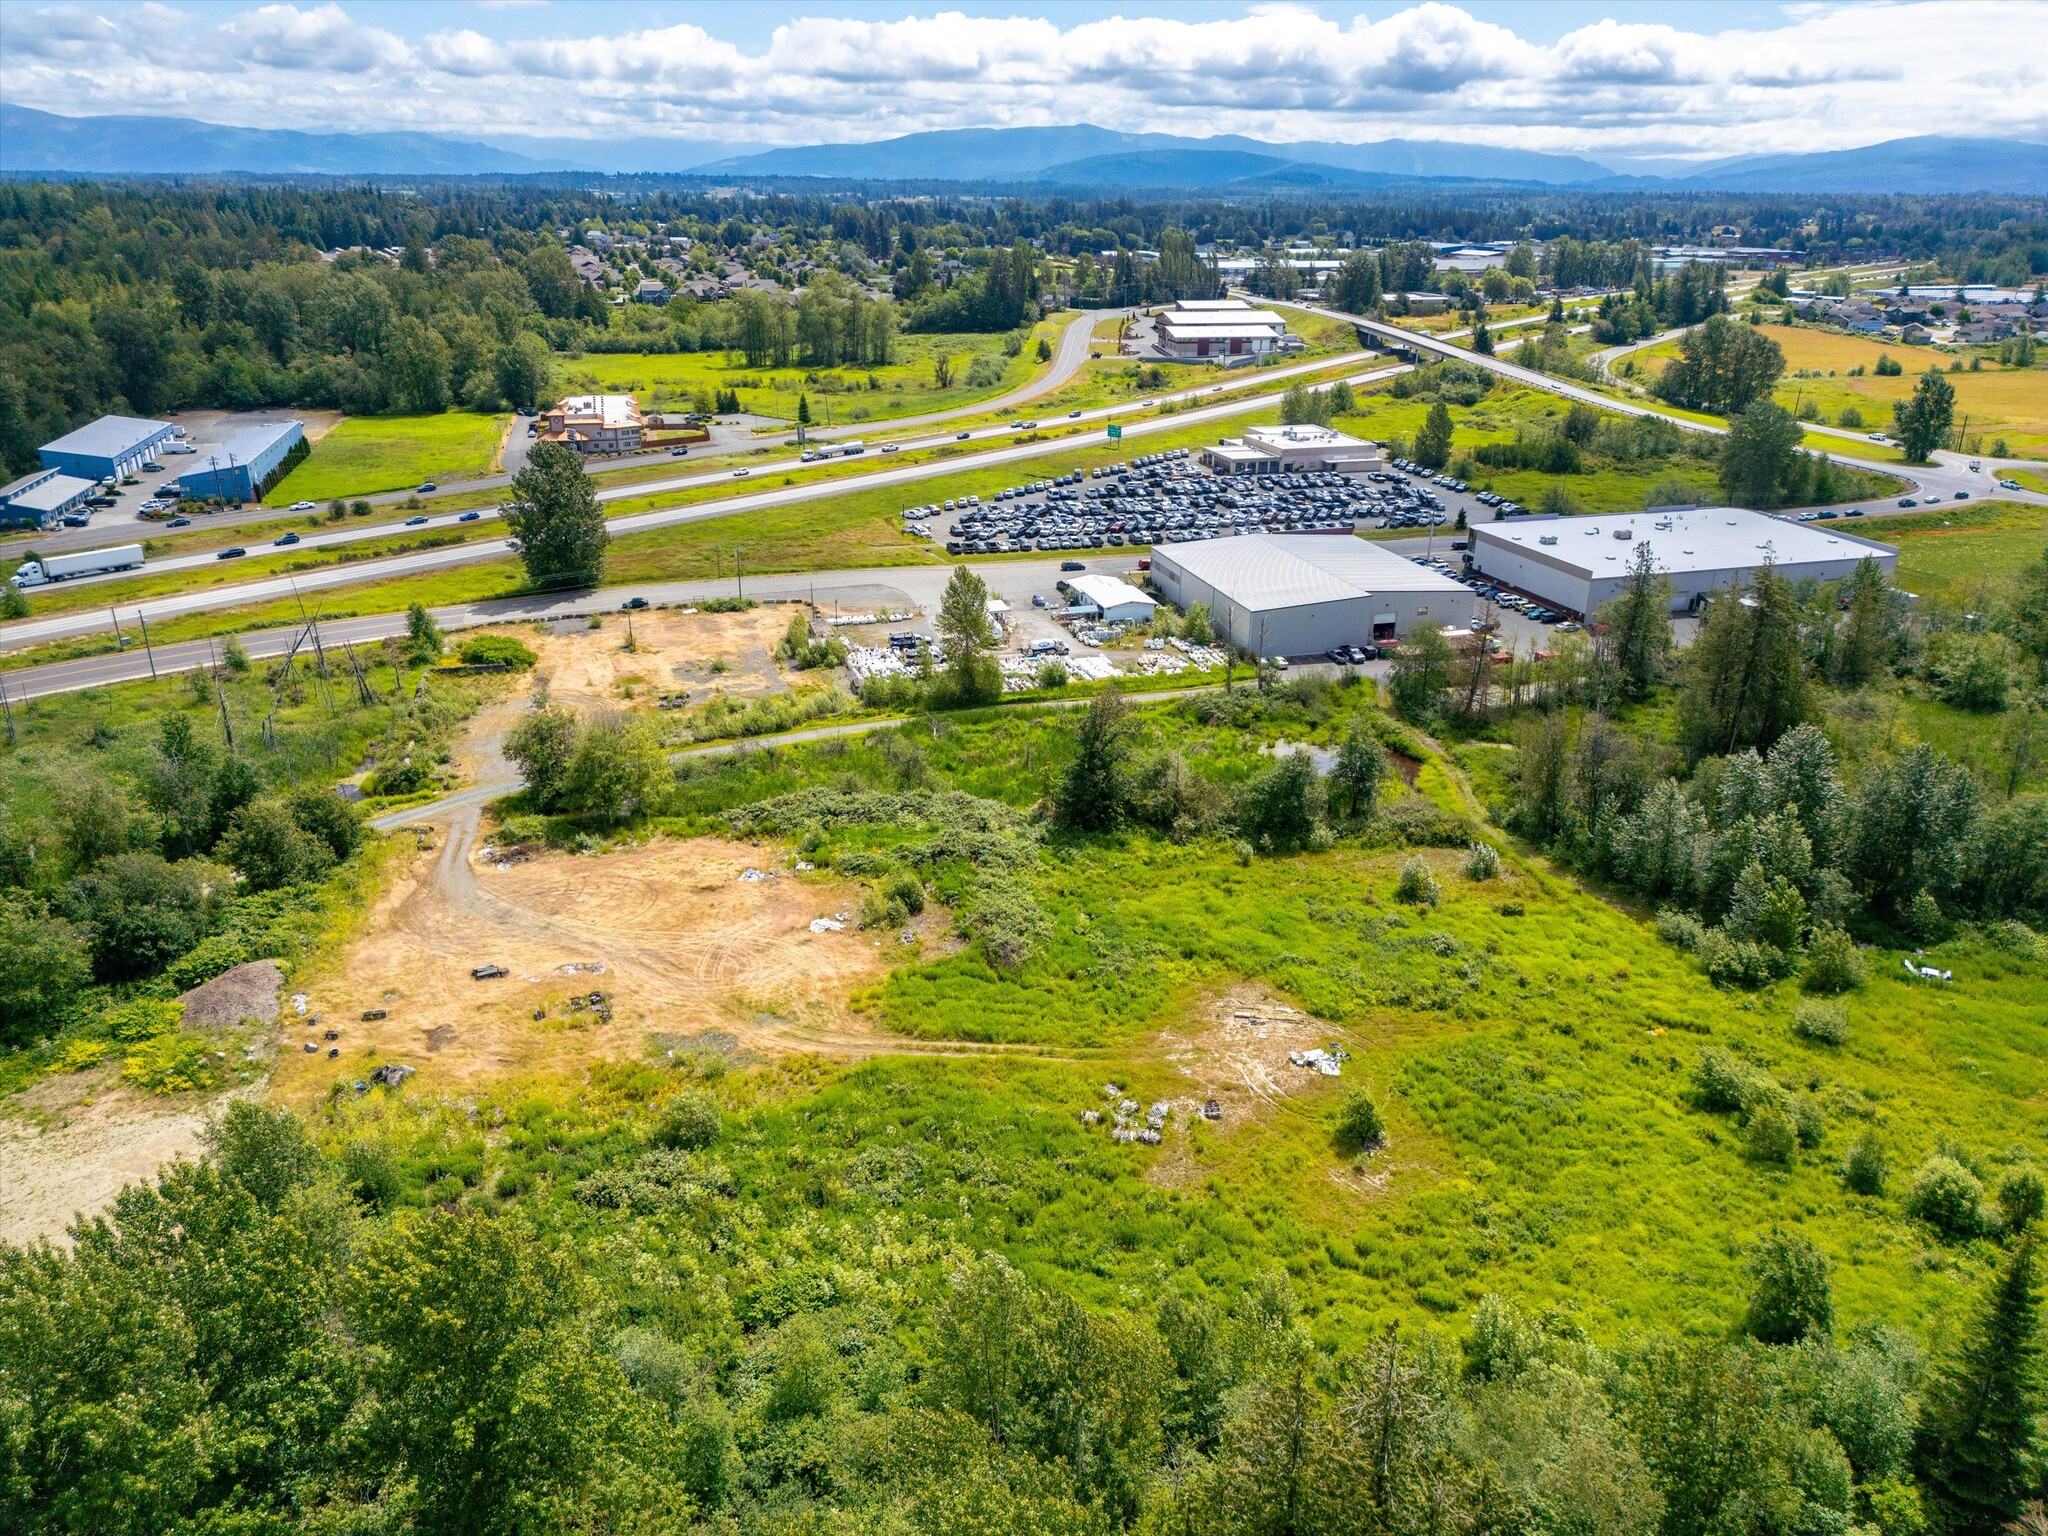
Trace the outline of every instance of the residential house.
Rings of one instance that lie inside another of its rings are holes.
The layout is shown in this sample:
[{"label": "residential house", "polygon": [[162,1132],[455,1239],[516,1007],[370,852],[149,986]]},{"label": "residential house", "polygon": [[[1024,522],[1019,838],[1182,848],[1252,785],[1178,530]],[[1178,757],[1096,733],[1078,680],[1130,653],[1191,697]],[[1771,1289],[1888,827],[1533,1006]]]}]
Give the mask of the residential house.
[{"label": "residential house", "polygon": [[668,304],[673,296],[673,291],[666,283],[654,278],[643,278],[637,284],[632,296],[633,302],[661,306]]}]

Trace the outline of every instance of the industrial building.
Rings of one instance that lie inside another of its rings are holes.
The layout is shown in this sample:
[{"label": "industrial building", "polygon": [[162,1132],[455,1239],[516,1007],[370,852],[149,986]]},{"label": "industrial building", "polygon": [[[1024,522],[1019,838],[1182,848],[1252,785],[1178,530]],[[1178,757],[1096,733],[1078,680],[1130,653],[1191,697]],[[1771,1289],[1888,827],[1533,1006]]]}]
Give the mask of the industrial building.
[{"label": "industrial building", "polygon": [[1462,584],[1370,542],[1350,536],[1249,534],[1154,548],[1152,575],[1154,587],[1183,610],[1196,603],[1207,604],[1214,629],[1233,644],[1261,655],[1313,656],[1338,645],[1359,645],[1395,639],[1421,627],[1468,626],[1476,615],[1477,596]]},{"label": "industrial building", "polygon": [[1183,300],[1158,313],[1153,324],[1158,354],[1174,360],[1254,358],[1300,346],[1300,340],[1286,332],[1286,319],[1271,310],[1256,309],[1238,299]]},{"label": "industrial building", "polygon": [[0,489],[0,521],[47,528],[68,517],[85,513],[100,488],[98,481],[47,468],[26,475]]},{"label": "industrial building", "polygon": [[158,449],[174,437],[176,430],[170,422],[106,415],[41,447],[39,454],[43,468],[97,481],[120,479],[154,458]]},{"label": "industrial building", "polygon": [[1156,602],[1151,596],[1119,579],[1097,575],[1082,575],[1059,582],[1069,599],[1068,614],[1097,618],[1106,623],[1124,622],[1143,623],[1151,620],[1156,610]]},{"label": "industrial building", "polygon": [[1202,452],[1202,464],[1222,474],[1333,473],[1364,474],[1385,469],[1385,458],[1380,446],[1319,425],[1264,425],[1247,429],[1241,439],[1225,439]]},{"label": "industrial building", "polygon": [[1671,580],[1673,612],[1693,610],[1708,595],[1752,580],[1757,569],[1768,562],[1788,580],[1836,580],[1848,577],[1863,559],[1872,557],[1888,576],[1896,567],[1896,549],[1837,530],[1833,524],[1801,524],[1738,508],[1708,508],[1623,515],[1516,519],[1472,526],[1468,562],[1475,573],[1577,615],[1590,615],[1622,589],[1638,544],[1651,548],[1656,569]]},{"label": "industrial building", "polygon": [[537,438],[542,443],[564,444],[586,454],[638,451],[644,445],[645,425],[638,401],[632,394],[594,394],[566,397],[540,416]]},{"label": "industrial building", "polygon": [[177,478],[182,496],[204,501],[216,498],[229,503],[257,501],[286,459],[304,439],[303,422],[295,420],[248,427],[211,450]]}]

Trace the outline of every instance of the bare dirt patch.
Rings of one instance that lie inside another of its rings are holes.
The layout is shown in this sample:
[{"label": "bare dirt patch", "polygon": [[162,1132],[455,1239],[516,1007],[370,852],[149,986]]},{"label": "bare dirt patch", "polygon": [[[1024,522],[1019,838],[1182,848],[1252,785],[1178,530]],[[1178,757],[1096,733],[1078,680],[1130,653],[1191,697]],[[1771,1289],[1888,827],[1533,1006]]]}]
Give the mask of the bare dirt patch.
[{"label": "bare dirt patch", "polygon": [[[459,817],[436,852],[420,855],[384,895],[339,970],[306,983],[318,1023],[289,1020],[274,1092],[285,1101],[304,1102],[389,1060],[417,1066],[423,1086],[457,1087],[504,1075],[572,1070],[595,1058],[644,1056],[651,1036],[724,1031],[744,1050],[770,1055],[803,1050],[851,1057],[905,1048],[846,1007],[848,994],[905,960],[944,943],[949,916],[934,907],[925,913],[911,945],[893,929],[879,934],[811,925],[858,911],[858,888],[793,872],[775,851],[713,839],[659,840],[611,854],[485,861],[477,851],[474,821]],[[481,965],[505,965],[508,976],[478,981],[470,972]],[[773,878],[742,878],[750,868]]]},{"label": "bare dirt patch", "polygon": [[535,675],[546,682],[551,700],[587,713],[598,709],[652,709],[663,696],[686,693],[692,706],[719,692],[742,699],[787,692],[790,688],[772,655],[787,629],[792,609],[787,605],[766,605],[743,613],[688,613],[669,608],[605,616],[602,628],[559,626],[559,631],[519,628],[508,631],[539,654]]},{"label": "bare dirt patch", "polygon": [[184,1022],[191,1027],[230,1027],[248,1021],[264,1024],[274,1024],[278,1015],[278,998],[283,976],[275,960],[259,960],[234,967],[182,995],[179,1000],[185,1005]]}]

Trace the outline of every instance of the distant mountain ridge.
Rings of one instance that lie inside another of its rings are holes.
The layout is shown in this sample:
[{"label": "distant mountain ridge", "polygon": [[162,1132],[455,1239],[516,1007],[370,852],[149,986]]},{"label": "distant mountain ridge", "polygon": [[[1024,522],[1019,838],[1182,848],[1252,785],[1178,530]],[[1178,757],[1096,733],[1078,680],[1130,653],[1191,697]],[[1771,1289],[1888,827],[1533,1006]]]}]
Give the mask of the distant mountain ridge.
[{"label": "distant mountain ridge", "polygon": [[0,174],[449,176],[605,173],[986,183],[1052,188],[1210,191],[1365,190],[1414,182],[1492,182],[1598,190],[2041,195],[2048,192],[2048,145],[1988,138],[1922,136],[1830,152],[1734,157],[1663,176],[1622,175],[1583,157],[1464,143],[1409,140],[1271,143],[1233,134],[1206,138],[1115,131],[1092,125],[931,131],[871,142],[754,149],[702,139],[625,138],[613,141],[497,135],[488,144],[434,133],[325,133],[239,128],[169,117],[71,117],[0,103]]}]

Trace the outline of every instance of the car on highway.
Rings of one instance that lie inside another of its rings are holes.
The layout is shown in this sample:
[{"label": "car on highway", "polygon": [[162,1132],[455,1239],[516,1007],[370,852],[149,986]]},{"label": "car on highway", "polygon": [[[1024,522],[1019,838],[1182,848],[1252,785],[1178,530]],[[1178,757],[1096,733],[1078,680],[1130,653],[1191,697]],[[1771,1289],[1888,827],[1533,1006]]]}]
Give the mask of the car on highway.
[{"label": "car on highway", "polygon": [[1069,419],[1079,418],[1082,413],[1080,409],[1076,409],[1069,412]]},{"label": "car on highway", "polygon": [[1998,481],[1998,485],[2002,488],[2012,490],[2020,490],[2025,488],[2019,482],[2013,479],[2007,478]]},{"label": "car on highway", "polygon": [[1954,493],[1954,500],[1961,501],[1970,499],[1970,493],[1966,491],[1958,491]]},{"label": "car on highway", "polygon": [[884,454],[892,454],[898,452],[900,445],[894,444],[887,444],[882,447],[880,451]]},{"label": "car on highway", "polygon": [[1035,429],[1039,424],[1035,419],[1020,422],[1016,424],[1016,430],[1022,430],[1026,431]]},{"label": "car on highway", "polygon": [[405,520],[404,526],[411,527],[425,525],[429,520],[424,516],[416,516]]},{"label": "car on highway", "polygon": [[1851,508],[1844,515],[1850,518],[1858,518],[1865,515],[1862,509],[1858,508]]},{"label": "car on highway", "polygon": [[688,450],[686,446],[676,446],[670,450],[670,456],[675,457],[683,457],[688,456]]},{"label": "car on highway", "polygon": [[420,484],[417,488],[418,493],[428,493],[436,491],[438,488],[437,483],[430,480]]},{"label": "car on highway", "polygon": [[461,514],[458,518],[458,522],[466,523],[480,520],[481,513],[475,511],[471,511]]},{"label": "car on highway", "polygon": [[1872,442],[1881,444],[1887,442],[1885,434],[1878,432],[1867,433],[1867,440]]},{"label": "car on highway", "polygon": [[301,542],[301,536],[296,532],[287,532],[273,540],[273,547],[289,546],[296,545]]},{"label": "car on highway", "polygon": [[955,441],[963,441],[970,438],[971,433],[967,431],[962,431],[956,434]]},{"label": "car on highway", "polygon": [[750,474],[750,470],[746,468],[740,468],[733,471],[733,477],[738,478],[748,477]]},{"label": "car on highway", "polygon": [[1908,497],[1899,501],[1898,506],[1901,508],[1912,508],[1918,505],[1916,499]]},{"label": "car on highway", "polygon": [[173,517],[165,524],[165,528],[176,528],[190,526],[192,521],[189,517]]},{"label": "car on highway", "polygon": [[316,504],[309,500],[301,500],[291,504],[288,510],[295,512],[314,510]]},{"label": "car on highway", "polygon": [[234,546],[220,550],[216,554],[217,561],[246,556],[248,550],[241,546]]},{"label": "car on highway", "polygon": [[626,600],[621,606],[622,611],[637,611],[646,609],[649,605],[648,599],[643,596],[636,596]]}]

